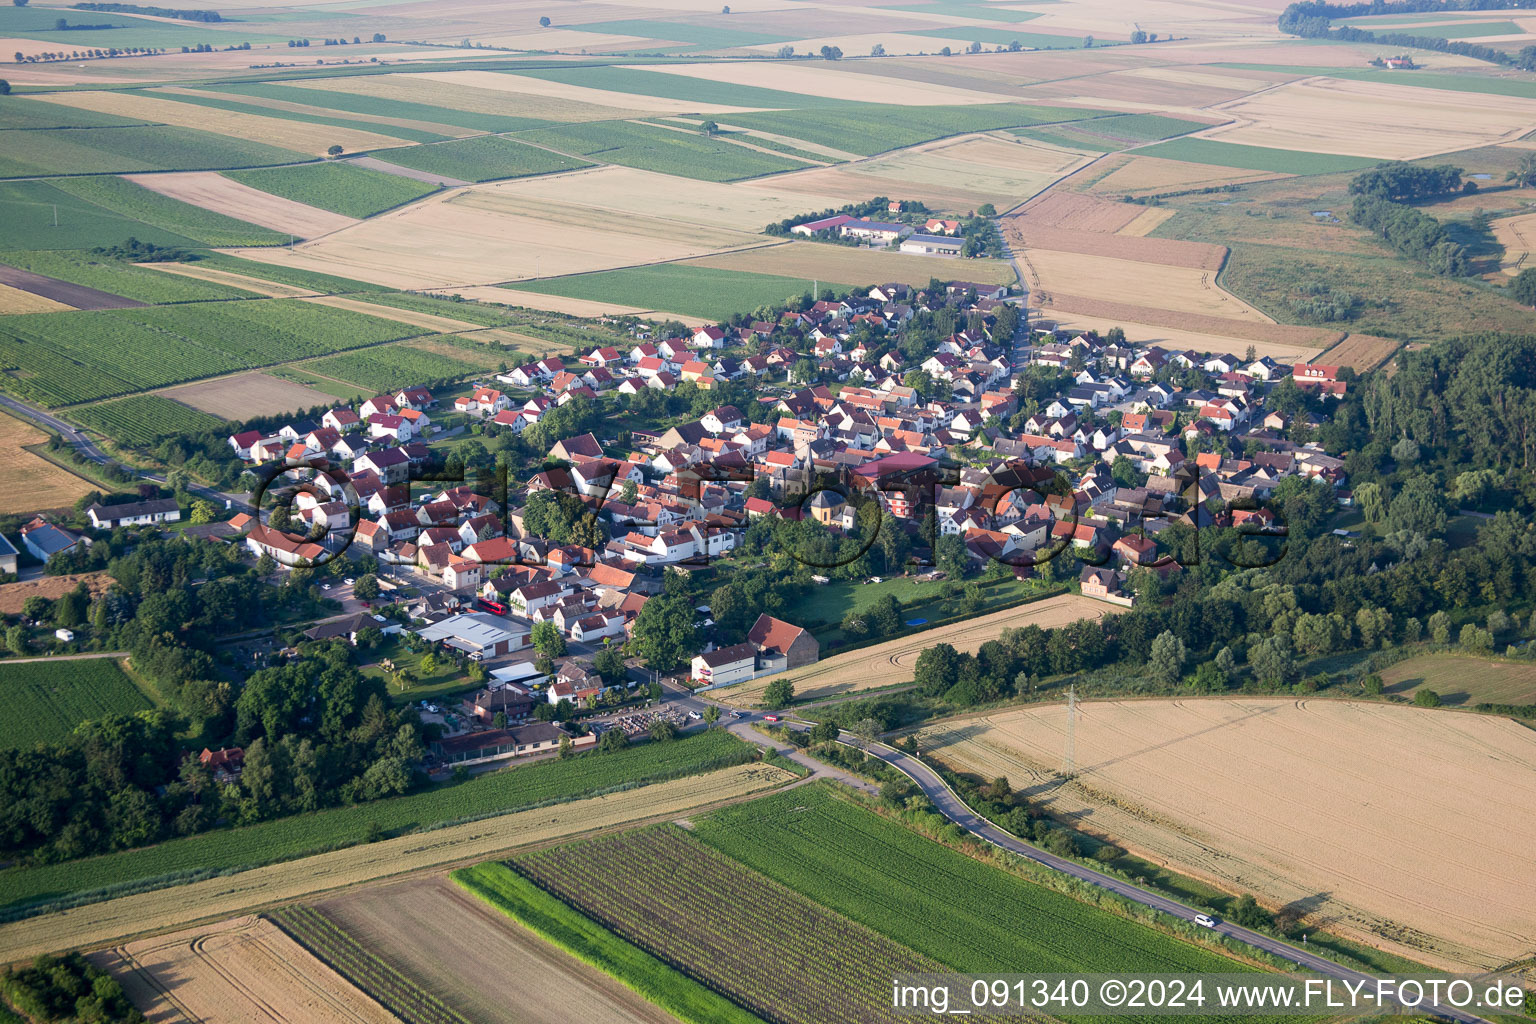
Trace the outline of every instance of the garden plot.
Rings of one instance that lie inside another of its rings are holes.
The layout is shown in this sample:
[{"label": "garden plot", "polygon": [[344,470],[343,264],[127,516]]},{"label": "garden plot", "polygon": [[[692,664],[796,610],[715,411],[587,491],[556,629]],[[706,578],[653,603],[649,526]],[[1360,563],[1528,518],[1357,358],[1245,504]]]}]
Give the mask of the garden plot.
[{"label": "garden plot", "polygon": [[1057,817],[1073,820],[1153,859],[1277,905],[1297,904],[1319,923],[1435,965],[1482,969],[1527,956],[1536,926],[1536,875],[1529,870],[1529,851],[1536,842],[1536,816],[1510,811],[1536,806],[1536,733],[1507,719],[1397,706],[1328,700],[1244,699],[1103,701],[1079,705],[1074,731],[1076,776],[1066,785],[1058,780],[1067,720],[1063,705],[1025,709],[928,728],[919,738],[925,753],[988,778],[1004,776]]}]

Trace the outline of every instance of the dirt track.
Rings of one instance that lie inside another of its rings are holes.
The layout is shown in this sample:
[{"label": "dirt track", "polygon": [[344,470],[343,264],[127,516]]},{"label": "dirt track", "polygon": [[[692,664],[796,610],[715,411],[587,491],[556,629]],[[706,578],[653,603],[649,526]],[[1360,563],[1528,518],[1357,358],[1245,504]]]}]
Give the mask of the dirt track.
[{"label": "dirt track", "polygon": [[1005,630],[1032,624],[1051,629],[1084,618],[1098,619],[1115,607],[1073,594],[1064,594],[904,637],[832,657],[781,676],[768,676],[713,693],[722,701],[743,706],[755,706],[769,682],[786,677],[794,684],[797,700],[814,700],[911,681],[916,659],[921,652],[941,642],[953,645],[957,650],[974,653],[984,641],[995,639]]}]

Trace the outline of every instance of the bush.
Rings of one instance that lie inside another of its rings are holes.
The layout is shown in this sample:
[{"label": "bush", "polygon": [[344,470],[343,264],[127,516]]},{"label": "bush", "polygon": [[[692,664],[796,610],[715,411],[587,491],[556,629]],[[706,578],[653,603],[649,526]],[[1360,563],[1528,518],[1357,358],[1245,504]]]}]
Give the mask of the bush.
[{"label": "bush", "polygon": [[1413,701],[1415,706],[1427,708],[1435,708],[1441,706],[1441,699],[1439,694],[1435,691],[1431,689],[1421,689],[1415,693]]}]

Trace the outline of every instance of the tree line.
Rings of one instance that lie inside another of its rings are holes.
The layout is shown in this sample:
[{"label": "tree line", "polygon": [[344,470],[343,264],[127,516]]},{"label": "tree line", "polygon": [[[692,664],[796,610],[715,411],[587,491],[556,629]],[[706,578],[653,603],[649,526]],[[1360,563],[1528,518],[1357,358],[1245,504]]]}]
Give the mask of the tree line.
[{"label": "tree line", "polygon": [[1462,180],[1463,169],[1449,164],[1426,167],[1396,161],[1383,163],[1354,177],[1347,189],[1355,197],[1349,214],[1351,221],[1373,231],[1400,252],[1442,276],[1464,276],[1472,272],[1467,246],[1453,240],[1440,221],[1404,203],[1454,193],[1476,191],[1476,183]]},{"label": "tree line", "polygon": [[71,4],[74,9],[90,11],[117,12],[209,23],[214,23],[223,21],[219,12],[212,10],[200,10],[178,9],[110,2],[79,2]]},{"label": "tree line", "polygon": [[1349,4],[1338,4],[1323,0],[1304,0],[1289,5],[1278,18],[1278,27],[1283,32],[1302,37],[1425,49],[1456,54],[1503,65],[1525,64],[1536,59],[1536,48],[1529,48],[1518,57],[1496,48],[1472,42],[1407,33],[1379,32],[1352,26],[1332,27],[1332,19],[1388,14],[1525,9],[1536,7],[1536,0],[1403,0],[1389,4],[1380,0]]}]

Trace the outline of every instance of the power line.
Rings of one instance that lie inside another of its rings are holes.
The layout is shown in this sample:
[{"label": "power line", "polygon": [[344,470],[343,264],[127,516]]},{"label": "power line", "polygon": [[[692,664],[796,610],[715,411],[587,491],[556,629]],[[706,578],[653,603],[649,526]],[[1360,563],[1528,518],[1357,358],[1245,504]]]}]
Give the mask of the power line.
[{"label": "power line", "polygon": [[1062,774],[1063,780],[1070,780],[1075,774],[1075,732],[1077,712],[1077,702],[1075,696],[1075,685],[1069,687],[1067,698],[1067,713],[1064,760]]}]

